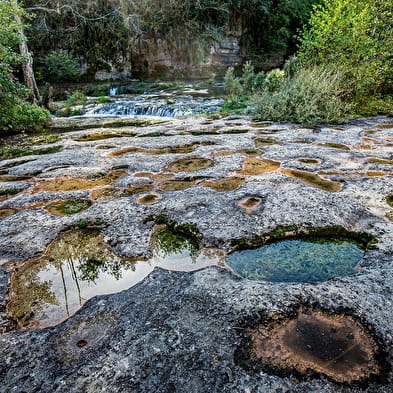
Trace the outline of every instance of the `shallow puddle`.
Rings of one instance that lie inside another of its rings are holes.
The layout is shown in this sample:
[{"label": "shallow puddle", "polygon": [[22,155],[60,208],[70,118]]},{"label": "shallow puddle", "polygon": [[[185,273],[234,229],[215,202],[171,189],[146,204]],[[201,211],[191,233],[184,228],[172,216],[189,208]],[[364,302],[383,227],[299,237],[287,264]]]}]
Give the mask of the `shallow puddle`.
[{"label": "shallow puddle", "polygon": [[281,169],[281,173],[285,175],[299,180],[303,182],[304,184],[330,192],[339,192],[342,188],[342,183],[329,180],[323,178],[311,172],[295,170],[287,169]]},{"label": "shallow puddle", "polygon": [[244,183],[245,179],[244,178],[234,177],[229,177],[231,178],[227,178],[216,180],[210,181],[204,181],[200,183],[201,186],[213,188],[214,190],[222,192],[227,192],[235,190],[240,187],[240,185]]},{"label": "shallow puddle", "polygon": [[318,373],[324,374],[336,382],[345,383],[350,383],[366,379],[381,372],[381,367],[376,358],[378,347],[376,343],[363,326],[353,318],[344,314],[329,314],[318,311],[301,309],[296,317],[258,326],[255,330],[251,330],[251,346],[252,356],[254,356],[266,366],[274,367],[276,371],[284,370],[288,372],[292,369],[303,375],[307,375]]},{"label": "shallow puddle", "polygon": [[66,319],[77,311],[86,301],[94,296],[119,292],[136,284],[144,278],[157,266],[165,269],[177,271],[194,271],[207,266],[216,265],[222,262],[223,256],[221,252],[210,249],[201,249],[196,241],[186,236],[161,228],[154,233],[152,237],[153,258],[147,261],[137,261],[130,259],[117,257],[109,246],[104,243],[103,238],[99,231],[94,229],[74,230],[65,233],[49,245],[42,257],[27,262],[12,274],[11,282],[10,301],[8,307],[9,314],[17,320],[20,327],[29,328],[42,328],[55,325]]},{"label": "shallow puddle", "polygon": [[371,163],[373,163],[385,165],[393,165],[393,160],[389,159],[372,158],[368,158],[367,161]]},{"label": "shallow puddle", "polygon": [[281,165],[281,163],[277,161],[267,159],[263,159],[252,157],[247,157],[244,161],[243,168],[235,173],[248,176],[255,176],[260,175],[266,173],[273,172],[279,169]]},{"label": "shallow puddle", "polygon": [[393,207],[393,194],[386,196],[386,200],[389,206]]},{"label": "shallow puddle", "polygon": [[189,158],[183,158],[170,162],[167,167],[167,170],[174,172],[190,172],[197,171],[209,168],[215,165],[213,160],[197,157],[191,157]]},{"label": "shallow puddle", "polygon": [[117,132],[113,131],[114,132],[104,132],[85,135],[82,136],[75,139],[75,140],[79,142],[96,141],[114,138],[123,137],[133,137],[137,134],[133,132],[129,132],[121,131]]},{"label": "shallow puddle", "polygon": [[79,200],[63,201],[54,202],[44,207],[50,213],[57,216],[60,216],[76,214],[90,207],[92,203],[88,200],[84,199]]},{"label": "shallow puddle", "polygon": [[297,161],[303,163],[307,164],[316,165],[320,164],[322,162],[318,159],[310,158],[298,158]]},{"label": "shallow puddle", "polygon": [[156,193],[148,193],[150,194],[145,194],[139,197],[136,201],[136,202],[140,204],[151,205],[156,203],[162,199],[162,197],[160,194]]},{"label": "shallow puddle", "polygon": [[100,186],[104,186],[113,183],[126,175],[128,172],[125,170],[117,169],[119,170],[113,170],[105,175],[101,176],[96,179],[70,178],[57,178],[45,180],[41,180],[35,187],[33,191],[34,192],[48,191],[49,192],[67,191],[84,190],[94,188]]},{"label": "shallow puddle", "polygon": [[152,184],[140,184],[138,185],[132,186],[124,188],[122,187],[115,187],[111,186],[94,189],[91,193],[91,198],[94,200],[98,200],[103,201],[115,199],[120,198],[130,197],[136,194],[150,191],[154,188]]},{"label": "shallow puddle", "polygon": [[192,187],[196,184],[196,180],[192,178],[186,178],[182,179],[169,179],[161,181],[158,185],[158,189],[165,191],[175,191],[187,189]]},{"label": "shallow puddle", "polygon": [[256,147],[264,147],[272,145],[280,145],[283,143],[281,142],[271,138],[257,138],[254,140]]},{"label": "shallow puddle", "polygon": [[252,280],[278,282],[313,282],[324,281],[336,277],[350,275],[356,273],[356,267],[365,252],[353,241],[349,240],[331,238],[333,239],[284,240],[266,245],[258,248],[234,252],[227,257],[227,264],[237,273],[241,276]]},{"label": "shallow puddle", "polygon": [[327,147],[332,148],[344,150],[350,150],[350,147],[346,145],[338,143],[330,142],[326,142],[324,143],[320,143],[319,146]]},{"label": "shallow puddle", "polygon": [[186,145],[182,146],[177,146],[162,148],[153,149],[149,149],[138,147],[134,147],[132,146],[123,148],[119,150],[109,153],[108,156],[113,157],[124,155],[130,153],[142,153],[152,155],[176,154],[185,154],[193,152],[196,150],[196,145]]},{"label": "shallow puddle", "polygon": [[0,182],[7,182],[22,181],[27,180],[31,178],[31,176],[25,176],[7,175],[0,175]]}]

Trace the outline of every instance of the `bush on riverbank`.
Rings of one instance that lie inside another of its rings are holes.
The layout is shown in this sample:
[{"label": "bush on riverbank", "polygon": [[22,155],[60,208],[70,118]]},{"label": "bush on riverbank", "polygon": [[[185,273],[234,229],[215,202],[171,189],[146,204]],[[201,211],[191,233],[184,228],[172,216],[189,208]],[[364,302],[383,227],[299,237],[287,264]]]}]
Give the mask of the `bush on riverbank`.
[{"label": "bush on riverbank", "polygon": [[340,74],[325,69],[317,68],[303,69],[297,74],[293,78],[285,77],[280,85],[272,91],[265,89],[254,97],[253,102],[254,110],[256,117],[262,120],[283,121],[289,121],[307,124],[329,123],[342,121],[346,114],[348,114],[351,106],[343,100],[344,93],[341,86],[341,79]]}]

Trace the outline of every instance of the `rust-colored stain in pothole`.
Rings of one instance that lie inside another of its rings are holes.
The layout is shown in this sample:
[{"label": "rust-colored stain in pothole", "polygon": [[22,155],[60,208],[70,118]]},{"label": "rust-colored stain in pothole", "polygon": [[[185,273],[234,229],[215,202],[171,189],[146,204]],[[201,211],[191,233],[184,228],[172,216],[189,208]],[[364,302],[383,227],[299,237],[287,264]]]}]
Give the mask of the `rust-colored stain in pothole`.
[{"label": "rust-colored stain in pothole", "polygon": [[238,174],[250,176],[254,176],[262,174],[277,171],[280,167],[281,163],[277,161],[267,159],[263,159],[252,157],[247,157],[244,162],[242,169],[235,172]]},{"label": "rust-colored stain in pothole", "polygon": [[190,157],[188,158],[181,158],[177,160],[170,162],[167,167],[167,170],[174,172],[190,172],[197,171],[209,168],[215,165],[213,160],[197,157]]},{"label": "rust-colored stain in pothole", "polygon": [[332,192],[339,192],[342,188],[342,183],[329,180],[323,178],[311,172],[303,171],[288,169],[281,169],[281,173],[289,177],[292,177],[299,180],[305,184],[312,187],[321,189],[325,191]]},{"label": "rust-colored stain in pothole", "polygon": [[367,330],[357,321],[352,317],[342,314],[331,315],[320,311],[300,309],[297,316],[291,319],[278,320],[266,325],[261,325],[250,331],[251,336],[250,357],[254,357],[265,366],[280,370],[295,370],[299,373],[306,376],[315,373],[324,374],[336,382],[345,383],[351,383],[364,380],[381,373],[381,365],[377,360],[378,346]]},{"label": "rust-colored stain in pothole", "polygon": [[120,170],[113,170],[109,172],[105,175],[101,176],[96,179],[72,178],[56,178],[45,180],[40,181],[35,187],[33,191],[34,192],[48,191],[49,192],[65,191],[84,190],[94,188],[100,186],[104,186],[113,183],[126,175],[128,171],[118,169]]},{"label": "rust-colored stain in pothole", "polygon": [[204,181],[199,184],[202,186],[209,187],[217,191],[226,192],[236,190],[240,185],[244,183],[245,179],[244,178],[236,177],[228,177],[230,178],[226,178],[217,180],[208,181]]}]

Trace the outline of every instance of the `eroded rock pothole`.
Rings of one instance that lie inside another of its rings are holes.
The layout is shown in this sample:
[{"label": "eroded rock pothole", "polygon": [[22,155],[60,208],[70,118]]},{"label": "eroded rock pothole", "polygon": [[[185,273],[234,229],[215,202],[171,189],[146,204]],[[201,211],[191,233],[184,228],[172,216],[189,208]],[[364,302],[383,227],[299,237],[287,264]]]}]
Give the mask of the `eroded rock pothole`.
[{"label": "eroded rock pothole", "polygon": [[361,382],[380,375],[384,367],[380,358],[380,351],[377,343],[368,330],[358,321],[354,318],[344,314],[328,313],[312,309],[300,308],[296,316],[287,318],[281,315],[277,315],[269,321],[248,330],[250,341],[247,355],[249,364],[252,364],[274,374],[285,375],[292,373],[305,377],[315,376],[322,374],[339,383],[350,383]]},{"label": "eroded rock pothole", "polygon": [[170,228],[159,225],[152,235],[151,246],[154,255],[148,261],[134,258],[121,258],[106,244],[99,230],[94,228],[73,229],[63,234],[49,245],[41,257],[27,261],[19,267],[14,268],[11,277],[8,312],[18,323],[20,328],[41,328],[56,325],[75,313],[88,300],[97,295],[115,293],[131,287],[146,277],[156,266],[172,271],[193,271],[209,266],[223,264],[224,253],[219,250],[203,248],[186,226],[181,225],[174,229],[174,223]]}]

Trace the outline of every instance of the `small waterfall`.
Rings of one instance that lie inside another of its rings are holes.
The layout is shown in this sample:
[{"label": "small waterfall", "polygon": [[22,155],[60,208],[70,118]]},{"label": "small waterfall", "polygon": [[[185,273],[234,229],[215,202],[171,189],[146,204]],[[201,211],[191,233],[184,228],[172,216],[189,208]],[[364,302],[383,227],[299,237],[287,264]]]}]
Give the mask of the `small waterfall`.
[{"label": "small waterfall", "polygon": [[222,99],[213,99],[188,96],[182,95],[161,97],[163,96],[152,96],[142,95],[128,98],[125,97],[113,100],[107,103],[99,105],[92,105],[87,107],[84,116],[113,116],[117,117],[148,116],[171,117],[204,112],[210,113],[220,111],[223,101]]},{"label": "small waterfall", "polygon": [[117,95],[119,90],[119,88],[117,87],[110,87],[109,92],[109,96],[111,96],[112,97]]}]

